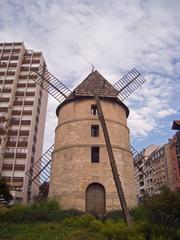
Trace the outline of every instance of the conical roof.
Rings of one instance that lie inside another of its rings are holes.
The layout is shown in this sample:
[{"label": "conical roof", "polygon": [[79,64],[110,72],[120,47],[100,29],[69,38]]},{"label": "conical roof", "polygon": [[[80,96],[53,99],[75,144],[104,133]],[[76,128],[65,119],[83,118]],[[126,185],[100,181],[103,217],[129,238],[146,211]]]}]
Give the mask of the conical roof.
[{"label": "conical roof", "polygon": [[95,96],[96,94],[100,97],[104,99],[108,99],[119,104],[124,108],[126,112],[126,114],[127,118],[129,114],[129,110],[127,107],[118,97],[119,92],[96,70],[97,71],[92,71],[85,79],[85,80],[81,82],[65,100],[57,107],[56,111],[57,117],[59,112],[59,111],[64,105],[65,104],[71,101],[74,101],[79,99],[84,98],[90,97],[91,98]]},{"label": "conical roof", "polygon": [[101,97],[117,98],[118,92],[98,71],[92,71],[86,78],[86,79],[75,88],[74,91],[75,96],[93,96],[96,94],[97,94]]}]

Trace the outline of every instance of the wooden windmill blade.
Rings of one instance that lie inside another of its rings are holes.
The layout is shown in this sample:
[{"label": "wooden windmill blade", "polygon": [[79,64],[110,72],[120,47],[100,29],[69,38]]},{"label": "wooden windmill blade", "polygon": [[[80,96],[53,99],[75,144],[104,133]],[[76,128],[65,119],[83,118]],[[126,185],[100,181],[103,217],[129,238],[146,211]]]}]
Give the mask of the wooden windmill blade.
[{"label": "wooden windmill blade", "polygon": [[26,173],[30,178],[31,181],[35,183],[39,186],[43,183],[49,181],[50,176],[51,162],[51,156],[54,149],[54,143],[39,159],[34,165],[30,167],[30,168]]},{"label": "wooden windmill blade", "polygon": [[136,162],[137,156],[140,160],[144,160],[144,156],[142,154],[140,157],[140,155],[137,151],[132,145],[130,148],[131,150],[134,162],[134,165],[137,170],[141,173],[142,173],[144,177],[147,177],[147,173],[144,172],[143,169],[142,170]]},{"label": "wooden windmill blade", "polygon": [[[59,102],[61,103],[71,94],[71,90],[68,88],[66,86],[50,73],[49,73],[45,67],[41,66],[36,70],[36,69],[31,70],[30,77],[32,80],[40,86],[52,96]],[[40,159],[31,166],[26,173],[30,178],[32,182],[36,183],[39,187],[42,183],[49,181],[50,174],[51,160],[51,155],[53,151],[54,147],[54,145],[52,145],[40,158]]]},{"label": "wooden windmill blade", "polygon": [[114,177],[115,184],[119,198],[122,209],[123,214],[125,221],[129,226],[131,222],[131,219],[130,214],[128,209],[127,204],[123,190],[120,180],[119,175],[116,164],[115,160],[111,143],[107,127],[104,116],[103,112],[98,95],[95,95],[95,97],[98,113],[99,120],[100,120],[103,131],[107,149],[108,154],[110,162],[111,168],[113,175],[113,179]]},{"label": "wooden windmill blade", "polygon": [[[129,226],[131,222],[131,219],[124,193],[117,168],[109,135],[102,108],[101,105],[99,97],[102,93],[104,87],[105,89],[105,83],[100,90],[99,89],[99,94],[95,88],[94,94],[97,107],[99,120],[100,120],[104,136],[109,157],[112,172],[120,202],[122,208],[123,214],[125,221]],[[119,81],[114,85],[114,87],[118,93],[117,94],[118,98],[122,101],[128,97],[131,94],[140,86],[145,82],[145,80],[136,69],[133,69]]]},{"label": "wooden windmill blade", "polygon": [[118,81],[112,86],[117,90],[119,94],[118,93],[118,98],[122,101],[123,101],[137,89],[145,82],[145,80],[139,72],[134,68],[132,70],[125,75]]},{"label": "wooden windmill blade", "polygon": [[37,70],[33,69],[30,73],[30,78],[45,90],[52,96],[61,103],[71,94],[71,90],[68,88],[60,81],[47,70],[46,67],[40,66]]}]

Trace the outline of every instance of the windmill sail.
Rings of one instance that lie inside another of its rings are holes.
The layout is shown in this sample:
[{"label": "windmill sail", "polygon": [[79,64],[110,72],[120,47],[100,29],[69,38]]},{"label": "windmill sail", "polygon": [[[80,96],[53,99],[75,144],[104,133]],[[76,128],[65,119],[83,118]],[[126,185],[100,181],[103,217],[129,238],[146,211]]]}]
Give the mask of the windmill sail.
[{"label": "windmill sail", "polygon": [[114,84],[113,86],[119,93],[118,98],[122,101],[123,101],[137,89],[145,82],[145,80],[139,72],[134,68],[121,79]]},{"label": "windmill sail", "polygon": [[107,127],[103,112],[99,98],[99,96],[95,94],[95,98],[98,111],[98,115],[102,128],[106,144],[108,154],[110,162],[112,172],[116,187],[118,195],[121,205],[124,217],[125,220],[128,225],[131,223],[131,219],[129,211],[127,205],[121,182],[119,176],[115,160],[111,143]]},{"label": "windmill sail", "polygon": [[49,73],[45,67],[41,66],[37,69],[39,70],[31,70],[30,77],[35,82],[44,89],[51,95],[61,103],[71,94],[71,90],[66,87],[66,86],[50,73]]},{"label": "windmill sail", "polygon": [[[107,94],[113,97],[119,97],[122,102],[125,99],[132,93],[140,86],[144,83],[144,79],[136,69],[133,69],[113,86],[112,86],[103,79],[99,78],[99,74],[95,71],[94,75],[97,75],[98,81],[101,80],[102,84],[102,89],[97,89],[90,85],[86,84],[86,88],[80,84],[74,91],[76,95],[83,95],[94,96],[95,92],[99,92],[95,94],[101,97]],[[50,94],[61,103],[71,94],[71,91],[62,83],[45,69],[41,66],[37,71],[31,71],[31,79],[33,80]],[[44,182],[49,180],[50,175],[51,157],[54,148],[53,144],[48,150],[26,173],[27,175],[31,176],[31,181],[34,181],[37,185],[41,185]],[[107,91],[107,85],[111,92]],[[126,218],[129,218],[128,213]],[[92,80],[96,83],[95,79]],[[111,151],[112,149],[111,145],[110,147]],[[102,118],[100,120],[102,123]]]},{"label": "windmill sail", "polygon": [[43,183],[49,181],[51,165],[51,156],[54,149],[54,145],[52,145],[36,163],[32,166],[31,167],[26,173],[30,178],[32,182],[34,182],[39,186]]},{"label": "windmill sail", "polygon": [[[143,171],[145,170],[141,169],[141,166],[140,168],[138,163],[137,165],[136,159],[138,158],[138,159],[143,161],[144,160],[144,156],[139,154],[136,149],[132,146],[131,145],[131,150],[133,158],[134,164],[134,166],[138,171],[139,172],[144,176],[142,177],[147,177],[147,173]],[[139,179],[138,180],[139,182]]]}]

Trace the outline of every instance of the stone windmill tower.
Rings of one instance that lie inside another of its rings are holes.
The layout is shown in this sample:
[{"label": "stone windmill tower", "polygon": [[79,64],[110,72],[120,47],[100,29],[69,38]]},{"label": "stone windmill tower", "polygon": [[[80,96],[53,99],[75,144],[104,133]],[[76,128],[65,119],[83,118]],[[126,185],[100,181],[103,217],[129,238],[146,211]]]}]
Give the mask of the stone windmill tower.
[{"label": "stone windmill tower", "polygon": [[[34,80],[58,100],[60,104],[57,108],[56,112],[58,119],[58,125],[55,130],[55,143],[39,161],[29,170],[27,174],[31,174],[32,180],[40,184],[40,179],[47,175],[51,170],[50,181],[49,197],[56,198],[64,209],[69,209],[73,208],[89,212],[103,213],[122,208],[126,215],[127,206],[132,207],[136,205],[132,154],[130,149],[129,132],[127,125],[127,118],[129,114],[129,109],[122,101],[138,88],[144,81],[141,75],[134,68],[113,86],[97,71],[92,71],[82,83],[75,88],[72,92],[67,88],[46,70],[40,69],[40,72],[31,72],[38,79]],[[51,156],[52,154],[52,159],[46,155]],[[40,167],[37,166],[41,163]],[[119,180],[120,175],[121,181]]]}]

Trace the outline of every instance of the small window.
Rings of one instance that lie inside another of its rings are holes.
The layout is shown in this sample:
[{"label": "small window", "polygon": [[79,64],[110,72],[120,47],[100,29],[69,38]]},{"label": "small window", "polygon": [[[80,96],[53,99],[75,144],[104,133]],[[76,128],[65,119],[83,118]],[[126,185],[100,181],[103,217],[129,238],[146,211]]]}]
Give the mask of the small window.
[{"label": "small window", "polygon": [[99,135],[99,125],[91,125],[91,136],[94,137],[98,137]]},{"label": "small window", "polygon": [[91,150],[91,161],[92,163],[96,163],[99,162],[99,147],[92,147]]},{"label": "small window", "polygon": [[97,106],[95,105],[91,105],[91,114],[94,115],[98,115]]}]

